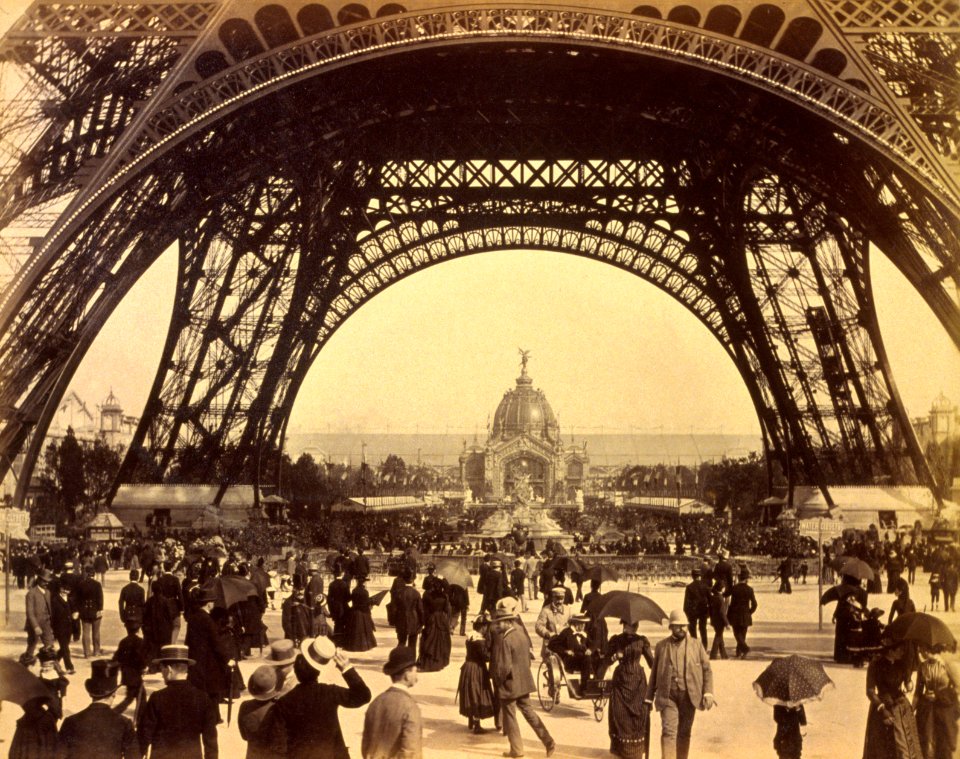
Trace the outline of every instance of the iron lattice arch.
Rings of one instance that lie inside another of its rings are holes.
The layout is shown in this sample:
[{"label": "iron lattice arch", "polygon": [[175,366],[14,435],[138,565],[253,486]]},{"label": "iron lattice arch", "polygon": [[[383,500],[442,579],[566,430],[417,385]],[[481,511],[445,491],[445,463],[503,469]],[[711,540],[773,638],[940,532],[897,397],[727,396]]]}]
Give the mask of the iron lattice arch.
[{"label": "iron lattice arch", "polygon": [[[66,142],[63,122],[21,119],[43,133],[28,159],[5,164],[2,214],[14,224],[54,216],[49,233],[17,267],[2,297],[0,448],[35,461],[54,410],[83,354],[123,294],[167,246],[179,245],[180,269],[173,317],[156,379],[120,479],[137,478],[144,448],[156,472],[168,471],[185,445],[198,452],[191,477],[227,482],[243,478],[263,444],[280,444],[298,388],[320,349],[348,315],[394,281],[445,260],[494,249],[540,249],[584,255],[631,272],[672,294],[718,339],[744,378],[772,453],[812,484],[932,481],[886,363],[870,288],[869,257],[885,253],[919,290],[959,346],[960,319],[953,291],[960,279],[948,101],[926,124],[889,106],[880,87],[909,82],[908,56],[890,53],[889,45],[933,39],[941,52],[955,43],[934,25],[953,18],[947,5],[900,19],[913,25],[904,40],[883,31],[890,19],[843,16],[832,24],[864,39],[874,52],[860,58],[799,34],[804,11],[819,12],[821,34],[840,6],[799,4],[792,21],[748,13],[691,15],[644,6],[630,15],[544,9],[443,10],[425,15],[390,6],[375,18],[347,5],[328,24],[305,4],[291,27],[271,4],[247,20],[225,18],[212,4],[143,5],[139,26],[123,22],[123,11],[93,11],[88,53],[109,56],[113,66],[70,69],[76,34],[32,8],[36,50],[6,49],[21,68],[53,55],[77,88],[64,96],[111,117],[86,130],[75,120]],[[950,80],[942,65],[933,84],[922,77],[926,115]],[[151,106],[139,114],[122,107],[134,82]],[[58,197],[69,202],[63,213],[49,210]]]}]

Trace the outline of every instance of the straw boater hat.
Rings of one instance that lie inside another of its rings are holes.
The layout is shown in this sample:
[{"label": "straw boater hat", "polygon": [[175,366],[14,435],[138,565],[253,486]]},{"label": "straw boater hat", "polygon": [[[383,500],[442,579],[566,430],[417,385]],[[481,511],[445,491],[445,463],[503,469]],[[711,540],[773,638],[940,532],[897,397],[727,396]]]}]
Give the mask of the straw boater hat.
[{"label": "straw boater hat", "polygon": [[174,663],[185,663],[193,666],[196,662],[188,656],[189,650],[187,646],[178,644],[171,644],[161,647],[160,652],[160,656],[153,660],[153,664]]},{"label": "straw boater hat", "polygon": [[254,699],[261,700],[269,700],[279,693],[282,684],[277,675],[277,671],[274,666],[264,665],[257,668],[251,675],[248,681],[248,689],[249,693]]},{"label": "straw boater hat", "polygon": [[398,646],[390,651],[387,662],[383,666],[382,670],[386,675],[391,676],[402,673],[405,670],[416,665],[416,656],[412,648],[405,646]]},{"label": "straw boater hat", "polygon": [[320,672],[332,658],[336,652],[336,647],[332,640],[326,637],[318,637],[316,638],[308,638],[303,641],[301,645],[301,653],[309,665]]},{"label": "straw boater hat", "polygon": [[104,698],[114,693],[119,687],[118,678],[119,664],[111,660],[101,659],[91,662],[91,677],[85,680],[84,686],[92,698]]},{"label": "straw boater hat", "polygon": [[269,659],[266,664],[272,666],[284,666],[293,664],[296,660],[297,652],[296,647],[293,641],[289,639],[280,639],[270,644],[269,649]]}]

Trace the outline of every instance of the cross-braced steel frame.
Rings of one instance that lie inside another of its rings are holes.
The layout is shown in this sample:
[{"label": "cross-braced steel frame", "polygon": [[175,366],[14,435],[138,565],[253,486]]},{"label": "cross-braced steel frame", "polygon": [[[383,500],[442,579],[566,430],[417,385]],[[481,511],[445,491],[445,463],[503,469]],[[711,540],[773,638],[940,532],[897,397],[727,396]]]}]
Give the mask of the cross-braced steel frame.
[{"label": "cross-braced steel frame", "polygon": [[143,448],[161,473],[170,470],[184,446],[194,447],[189,478],[227,483],[248,478],[263,444],[280,445],[298,389],[319,351],[342,322],[380,290],[435,263],[490,250],[521,249],[569,252],[625,269],[669,293],[713,333],[744,379],[773,455],[823,491],[839,483],[934,483],[894,384],[877,323],[870,282],[870,256],[886,254],[919,291],[960,347],[957,155],[958,10],[954,3],[796,3],[787,11],[757,4],[652,6],[604,12],[557,6],[424,8],[228,3],[49,3],[39,0],[3,40],[3,75],[21,89],[0,124],[0,217],[8,229],[44,227],[30,242],[6,237],[9,277],[0,299],[0,467],[24,450],[29,474],[59,399],[90,344],[120,299],[163,250],[176,243],[180,265],[173,315],[156,378],[120,480],[138,478]]}]

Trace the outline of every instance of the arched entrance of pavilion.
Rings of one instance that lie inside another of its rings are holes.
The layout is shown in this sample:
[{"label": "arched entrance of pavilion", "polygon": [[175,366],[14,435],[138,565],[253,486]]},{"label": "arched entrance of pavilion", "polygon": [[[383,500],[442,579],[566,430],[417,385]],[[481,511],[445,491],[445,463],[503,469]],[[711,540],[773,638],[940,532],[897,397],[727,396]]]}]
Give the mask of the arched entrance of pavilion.
[{"label": "arched entrance of pavilion", "polygon": [[[710,33],[676,34],[674,25],[605,15],[572,16],[499,9],[422,18],[404,15],[392,39],[386,21],[358,22],[347,31],[320,29],[309,52],[292,41],[209,75],[151,113],[149,128],[53,233],[3,306],[9,373],[4,408],[15,409],[1,435],[6,450],[28,444],[35,461],[45,417],[97,329],[130,282],[170,239],[181,239],[180,303],[138,437],[165,468],[182,442],[197,441],[226,468],[207,477],[237,478],[264,440],[280,440],[298,385],[327,335],[378,287],[414,271],[452,240],[448,254],[516,246],[571,250],[625,266],[648,260],[625,252],[659,235],[676,247],[650,266],[649,279],[677,294],[731,349],[776,455],[791,458],[813,483],[929,480],[929,475],[892,381],[871,305],[868,270],[870,244],[880,246],[918,285],[931,271],[911,247],[919,237],[949,258],[955,248],[947,210],[928,202],[923,221],[905,229],[898,215],[913,192],[927,200],[922,177],[870,131],[869,105],[836,82],[811,89],[805,67],[768,51],[723,41],[716,59],[702,56]],[[960,336],[955,306],[929,287],[924,293],[948,329]],[[42,341],[66,310],[73,321],[55,344]],[[70,266],[89,255],[98,262],[85,277],[70,278]],[[506,87],[495,76],[506,57],[519,76]],[[353,252],[367,241],[389,254],[373,260]],[[841,119],[833,104],[846,96],[853,110]],[[423,93],[424,72],[431,72],[435,89]],[[542,241],[522,230],[545,230]]]}]

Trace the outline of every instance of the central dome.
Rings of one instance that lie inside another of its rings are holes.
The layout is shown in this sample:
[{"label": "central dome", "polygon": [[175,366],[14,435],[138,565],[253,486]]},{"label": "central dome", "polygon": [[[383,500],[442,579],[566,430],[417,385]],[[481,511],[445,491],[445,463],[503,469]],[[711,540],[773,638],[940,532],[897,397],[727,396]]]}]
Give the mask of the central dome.
[{"label": "central dome", "polygon": [[531,379],[526,372],[526,362],[523,363],[521,375],[516,381],[516,388],[506,391],[496,410],[493,422],[492,437],[496,439],[511,438],[521,434],[526,434],[555,442],[559,437],[559,427],[553,411],[541,390],[533,388]]}]

